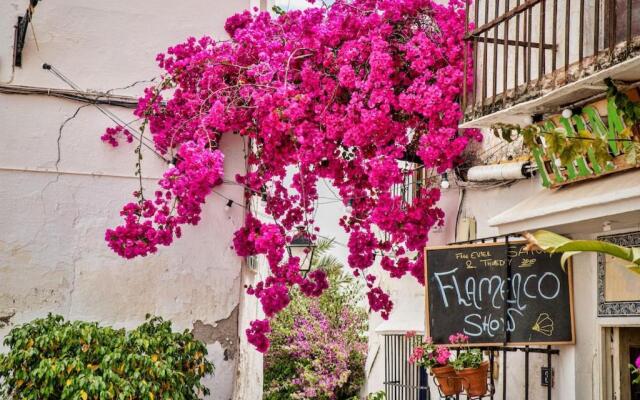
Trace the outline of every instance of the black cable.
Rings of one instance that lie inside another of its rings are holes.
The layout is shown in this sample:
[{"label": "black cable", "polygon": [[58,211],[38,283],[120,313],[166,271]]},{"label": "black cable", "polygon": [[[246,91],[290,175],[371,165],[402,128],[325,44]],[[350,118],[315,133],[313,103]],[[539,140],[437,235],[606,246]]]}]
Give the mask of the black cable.
[{"label": "black cable", "polygon": [[457,234],[458,227],[459,221],[461,215],[463,202],[465,196],[466,190],[463,186],[460,190],[461,190],[460,199],[459,201],[457,213],[454,227],[455,231],[454,232],[454,242],[457,242],[458,239]]},{"label": "black cable", "polygon": [[[51,72],[65,83],[78,92],[83,92],[82,89],[71,80],[50,64],[44,63],[42,68]],[[136,132],[137,130],[111,112],[104,109],[95,103],[91,104],[98,109],[101,113],[118,125],[122,127],[126,127]],[[152,152],[166,163],[169,164],[171,160],[168,160],[154,148],[141,140],[141,144]],[[153,143],[152,141],[144,136],[142,132],[139,133],[141,139]]]}]

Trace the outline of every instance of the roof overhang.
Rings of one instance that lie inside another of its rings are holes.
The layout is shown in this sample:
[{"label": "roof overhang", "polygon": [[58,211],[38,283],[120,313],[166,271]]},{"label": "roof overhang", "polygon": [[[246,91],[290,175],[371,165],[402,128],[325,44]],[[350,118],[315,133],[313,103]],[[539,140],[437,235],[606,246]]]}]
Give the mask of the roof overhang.
[{"label": "roof overhang", "polygon": [[634,227],[640,227],[640,170],[636,169],[605,177],[578,183],[555,189],[545,189],[515,205],[511,208],[495,216],[488,221],[490,225],[498,228],[500,234],[516,233],[540,229],[549,229],[554,228],[561,233],[577,233],[600,232],[604,221],[610,221],[615,229],[624,229]]}]

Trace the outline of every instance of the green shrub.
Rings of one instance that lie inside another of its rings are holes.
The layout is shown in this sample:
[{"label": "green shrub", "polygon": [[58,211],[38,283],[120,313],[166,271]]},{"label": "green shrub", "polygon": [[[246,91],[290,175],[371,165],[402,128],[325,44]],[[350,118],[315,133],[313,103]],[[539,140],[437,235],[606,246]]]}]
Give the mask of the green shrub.
[{"label": "green shrub", "polygon": [[61,316],[47,316],[24,325],[13,328],[5,339],[4,344],[9,347],[9,354],[0,354],[0,398],[6,397],[20,399],[151,399],[197,399],[199,394],[207,394],[208,390],[200,382],[203,377],[213,373],[213,365],[205,358],[207,351],[203,343],[194,339],[190,332],[174,333],[171,329],[171,322],[158,317],[147,317],[147,321],[132,331],[119,330],[82,321],[66,322]]},{"label": "green shrub", "polygon": [[386,398],[386,392],[384,391],[380,391],[372,393],[371,393],[367,396],[367,400],[385,400]]}]

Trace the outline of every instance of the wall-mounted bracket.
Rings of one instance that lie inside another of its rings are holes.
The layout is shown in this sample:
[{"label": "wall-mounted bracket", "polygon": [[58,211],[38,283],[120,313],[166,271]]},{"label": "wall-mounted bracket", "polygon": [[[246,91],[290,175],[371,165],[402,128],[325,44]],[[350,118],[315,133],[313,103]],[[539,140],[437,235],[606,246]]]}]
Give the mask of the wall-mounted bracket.
[{"label": "wall-mounted bracket", "polygon": [[30,0],[29,5],[26,11],[24,16],[19,16],[15,27],[14,46],[14,50],[13,65],[18,67],[22,67],[22,54],[25,44],[28,25],[32,18],[35,8],[39,1],[40,0]]},{"label": "wall-mounted bracket", "polygon": [[554,385],[554,372],[553,368],[545,367],[541,367],[541,386],[547,387],[549,386],[553,387]]}]

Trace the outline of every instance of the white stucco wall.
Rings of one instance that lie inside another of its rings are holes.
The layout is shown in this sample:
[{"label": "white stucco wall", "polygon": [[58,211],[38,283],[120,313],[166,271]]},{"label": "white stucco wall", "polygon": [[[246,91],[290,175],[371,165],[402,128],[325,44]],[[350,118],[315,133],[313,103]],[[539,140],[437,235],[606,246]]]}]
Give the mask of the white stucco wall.
[{"label": "white stucco wall", "polygon": [[[200,226],[185,228],[183,238],[145,258],[127,261],[114,254],[104,242],[104,230],[120,223],[119,211],[136,188],[134,144],[123,144],[115,150],[98,139],[112,122],[91,105],[78,110],[82,103],[51,97],[0,94],[0,131],[4,141],[0,151],[0,317],[8,317],[8,325],[0,324],[0,339],[15,325],[53,312],[70,319],[90,320],[130,328],[142,322],[147,312],[173,320],[175,329],[189,329],[206,342],[211,360],[216,364],[215,376],[207,381],[214,399],[261,399],[261,356],[248,346],[243,334],[248,321],[259,315],[254,300],[243,298],[245,286],[256,279],[230,247],[234,231],[242,224],[245,210],[238,205],[225,212],[225,200],[213,194],[207,201]],[[45,62],[53,65],[83,89],[106,91],[160,75],[154,55],[190,36],[212,35],[223,39],[225,18],[258,2],[247,0],[229,2],[189,0],[178,3],[169,0],[89,2],[81,0],[43,1],[37,6],[32,24],[38,46],[29,27],[21,68],[12,69],[13,25],[26,9],[28,0],[12,0],[0,3],[0,83],[66,89],[66,84],[40,67]],[[221,147],[225,154],[225,176],[230,177],[245,170],[241,140],[234,136],[224,137]],[[147,150],[144,154],[145,187],[153,191],[166,165]],[[225,196],[243,204],[243,190],[237,185],[224,185],[216,189]],[[127,122],[135,119],[129,109],[105,107]],[[112,93],[139,96],[145,83]],[[77,115],[61,127],[77,110]]]}]

